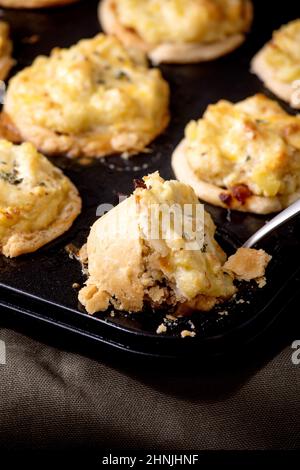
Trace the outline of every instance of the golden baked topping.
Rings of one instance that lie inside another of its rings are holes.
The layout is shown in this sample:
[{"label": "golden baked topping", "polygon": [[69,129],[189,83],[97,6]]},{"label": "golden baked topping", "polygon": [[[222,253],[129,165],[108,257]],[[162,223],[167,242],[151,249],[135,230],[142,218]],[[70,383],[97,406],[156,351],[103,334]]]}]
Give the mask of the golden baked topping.
[{"label": "golden baked topping", "polygon": [[[14,253],[15,248],[6,246],[9,239],[12,243],[12,237],[18,235],[29,236],[36,232],[48,229],[62,213],[66,205],[70,203],[70,196],[73,192],[76,208],[76,214],[73,218],[80,212],[80,206],[76,191],[69,179],[65,177],[61,171],[50,163],[47,159],[36,151],[32,144],[28,143],[17,146],[5,140],[0,140],[0,251],[7,255]],[[65,225],[70,225],[67,219]]]},{"label": "golden baked topping", "polygon": [[277,79],[283,82],[290,83],[300,79],[300,18],[282,26],[278,31],[274,31],[272,39],[264,48],[264,59],[266,62],[272,69]]},{"label": "golden baked topping", "polygon": [[186,140],[185,151],[189,164],[197,176],[202,180],[215,184],[220,187],[232,189],[232,195],[241,202],[253,194],[258,196],[273,197],[279,195],[287,196],[300,190],[300,118],[288,114],[275,102],[262,95],[257,95],[235,104],[222,100],[216,104],[209,106],[202,119],[197,122],[193,121],[186,128]]},{"label": "golden baked topping", "polygon": [[[23,70],[11,80],[7,94],[5,109],[20,130],[22,136],[34,142],[39,133],[39,129],[51,131],[54,136],[47,135],[39,146],[44,149],[50,139],[57,139],[61,136],[79,138],[84,137],[86,146],[90,145],[101,154],[109,147],[111,151],[139,150],[149,143],[166,125],[168,118],[169,87],[157,69],[149,69],[144,56],[141,52],[126,50],[116,38],[100,34],[92,39],[83,40],[69,49],[54,49],[50,57],[38,57],[31,66]],[[65,141],[60,141],[62,146]]]},{"label": "golden baked topping", "polygon": [[152,45],[171,42],[179,43],[188,42],[203,42],[208,43],[222,40],[227,37],[239,33],[245,33],[249,28],[251,18],[249,14],[250,2],[246,0],[146,0],[114,0],[115,9],[120,22],[124,26],[137,32],[139,36]]}]

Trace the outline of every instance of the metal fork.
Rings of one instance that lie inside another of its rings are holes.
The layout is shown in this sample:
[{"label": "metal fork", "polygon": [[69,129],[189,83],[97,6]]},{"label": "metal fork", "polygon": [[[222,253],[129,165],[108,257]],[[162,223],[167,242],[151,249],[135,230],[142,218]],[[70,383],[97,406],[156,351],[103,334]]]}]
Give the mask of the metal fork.
[{"label": "metal fork", "polygon": [[297,201],[281,212],[271,220],[267,223],[246,241],[243,245],[243,247],[248,248],[252,247],[272,232],[285,223],[299,214],[300,214],[300,198]]}]

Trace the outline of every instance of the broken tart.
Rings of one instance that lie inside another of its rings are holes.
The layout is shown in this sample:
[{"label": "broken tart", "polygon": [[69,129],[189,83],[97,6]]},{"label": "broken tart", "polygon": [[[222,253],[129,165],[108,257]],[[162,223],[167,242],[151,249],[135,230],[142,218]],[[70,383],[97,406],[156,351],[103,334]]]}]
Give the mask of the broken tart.
[{"label": "broken tart", "polygon": [[[132,195],[95,222],[91,229],[87,242],[81,251],[82,262],[86,264],[88,276],[86,284],[79,293],[79,300],[89,314],[107,310],[111,306],[116,309],[131,312],[140,312],[148,303],[154,308],[171,307],[205,311],[211,310],[217,302],[221,302],[233,296],[237,290],[234,284],[236,265],[239,278],[248,275],[247,280],[261,277],[270,259],[268,255],[261,250],[261,256],[255,257],[251,267],[251,272],[247,270],[248,257],[252,250],[247,250],[238,257],[237,263],[232,259],[226,268],[227,257],[215,239],[215,226],[210,215],[205,211],[191,187],[178,181],[164,181],[157,172],[143,178]],[[164,223],[163,214],[173,214],[169,220],[169,225]],[[243,256],[246,260],[243,274],[241,270]]]}]

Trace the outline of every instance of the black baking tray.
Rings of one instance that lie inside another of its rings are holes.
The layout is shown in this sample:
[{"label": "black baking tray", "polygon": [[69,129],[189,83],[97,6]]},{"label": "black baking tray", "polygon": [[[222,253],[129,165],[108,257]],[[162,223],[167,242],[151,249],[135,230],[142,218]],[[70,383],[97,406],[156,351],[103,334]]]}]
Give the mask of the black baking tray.
[{"label": "black baking tray", "polygon": [[[96,219],[97,206],[104,203],[116,204],[120,194],[130,194],[133,189],[133,180],[158,169],[165,179],[174,177],[170,165],[171,153],[182,137],[185,125],[192,119],[198,118],[209,104],[225,98],[236,102],[257,92],[263,92],[271,96],[256,77],[249,72],[249,63],[254,54],[270,37],[275,28],[299,15],[297,3],[291,0],[277,6],[266,1],[255,2],[255,21],[246,43],[239,49],[226,57],[210,63],[182,66],[162,66],[161,70],[171,87],[172,96],[171,103],[172,120],[168,130],[151,145],[151,153],[136,156],[126,161],[117,156],[95,161],[91,165],[83,166],[66,158],[52,158],[52,162],[62,168],[78,188],[83,200],[83,211],[69,232],[35,253],[11,260],[0,257],[0,306],[3,314],[13,312],[16,324],[19,318],[32,319],[72,332],[89,339],[95,344],[104,343],[121,350],[154,357],[182,357],[196,353],[205,356],[220,355],[248,342],[264,331],[287,307],[298,294],[300,273],[299,250],[300,220],[296,219],[265,241],[263,246],[273,257],[268,270],[268,284],[261,290],[255,283],[241,285],[238,297],[208,313],[196,313],[170,327],[166,335],[156,335],[156,329],[167,312],[146,311],[136,315],[116,314],[113,318],[109,313],[89,317],[78,303],[75,284],[83,284],[84,280],[79,263],[70,257],[65,247],[70,244],[79,247],[85,242],[91,226]],[[1,10],[1,16],[11,24],[15,48],[14,54],[18,63],[13,73],[30,63],[39,54],[48,54],[54,46],[69,46],[82,38],[94,36],[100,30],[96,14],[98,1],[90,0],[62,8],[30,11]],[[218,228],[218,240],[227,253],[231,253],[268,220],[269,217],[230,212],[206,204],[206,208],[212,215]],[[180,330],[191,329],[191,321],[195,327],[196,338],[180,339]],[[37,34],[39,41],[32,43],[29,38]]]}]

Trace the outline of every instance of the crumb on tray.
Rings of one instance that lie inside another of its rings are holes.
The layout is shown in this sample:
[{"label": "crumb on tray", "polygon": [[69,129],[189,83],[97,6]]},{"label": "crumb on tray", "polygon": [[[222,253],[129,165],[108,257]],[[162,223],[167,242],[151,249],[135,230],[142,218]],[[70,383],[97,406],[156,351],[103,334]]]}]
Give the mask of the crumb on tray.
[{"label": "crumb on tray", "polygon": [[196,333],[194,332],[192,332],[188,330],[182,330],[181,333],[181,338],[191,337],[195,337],[196,335]]},{"label": "crumb on tray", "polygon": [[272,257],[263,250],[258,250],[247,248],[239,248],[235,254],[230,257],[227,261],[224,266],[224,270],[235,276],[238,280],[242,280],[249,281],[253,279],[258,279],[264,277],[266,268]]},{"label": "crumb on tray", "polygon": [[156,331],[157,334],[161,334],[166,332],[167,330],[167,328],[163,323],[159,325]]}]

